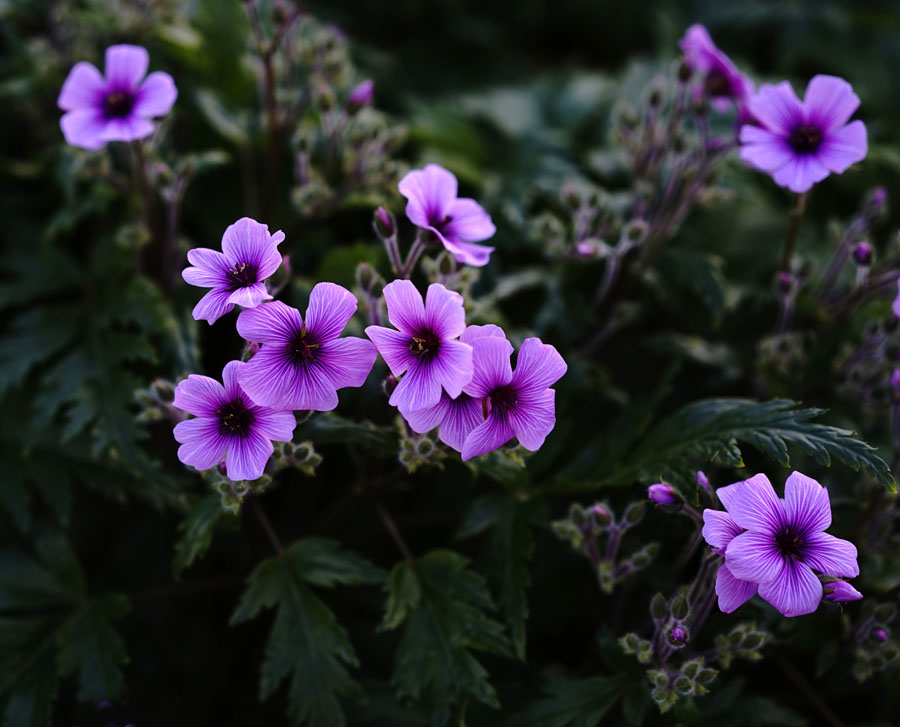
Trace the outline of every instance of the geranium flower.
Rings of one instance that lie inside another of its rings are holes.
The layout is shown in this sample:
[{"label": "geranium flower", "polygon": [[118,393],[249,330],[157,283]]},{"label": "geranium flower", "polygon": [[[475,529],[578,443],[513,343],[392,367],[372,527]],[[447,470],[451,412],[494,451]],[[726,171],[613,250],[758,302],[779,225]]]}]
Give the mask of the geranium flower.
[{"label": "geranium flower", "polygon": [[[787,478],[784,499],[778,498],[765,475],[759,474],[743,482],[717,489],[716,494],[727,510],[734,525],[745,530],[731,538],[725,547],[725,565],[736,579],[758,584],[760,596],[786,616],[791,617],[814,612],[823,596],[823,585],[813,570],[829,576],[848,578],[858,576],[857,551],[854,544],[823,532],[832,523],[828,491],[814,480],[795,471]],[[722,525],[722,519],[705,511],[704,519],[710,518]],[[707,533],[708,524],[704,531],[707,541],[713,544]]]},{"label": "geranium flower", "polygon": [[[717,572],[715,588],[720,610],[725,613],[731,613],[753,597],[759,588],[757,583],[736,578],[728,567],[727,558]],[[702,531],[703,536],[709,545],[717,551],[724,554],[728,545],[735,537],[743,532],[742,528],[736,524],[728,513],[707,508],[703,513],[704,525]],[[720,493],[726,488],[720,488],[716,493]]]},{"label": "geranium flower", "polygon": [[863,160],[867,153],[867,135],[864,123],[858,120],[847,123],[861,102],[847,81],[833,76],[817,75],[808,84],[803,102],[796,97],[789,83],[785,81],[773,86],[766,84],[748,101],[749,109],[760,125],[745,125],[740,129],[741,157],[752,166],[771,174],[776,184],[802,194],[831,173],[842,173],[853,164]]},{"label": "geranium flower", "polygon": [[[462,451],[466,438],[470,432],[484,421],[484,406],[481,400],[462,392],[454,400],[444,391],[439,401],[435,406],[408,413],[404,415],[411,429],[418,433],[425,433],[437,427],[439,439],[458,452]],[[512,345],[508,342],[502,329],[494,324],[480,326],[468,326],[460,337],[460,341],[469,344],[477,338],[486,336],[498,338],[506,343],[509,356],[513,351]]]},{"label": "geranium flower", "polygon": [[440,401],[442,390],[455,400],[472,378],[472,346],[457,339],[465,328],[465,314],[462,296],[440,284],[431,284],[427,291],[425,303],[413,283],[407,280],[396,280],[384,287],[384,294],[389,320],[398,330],[377,326],[366,327],[366,333],[374,343],[394,376],[403,376],[388,401],[404,414],[435,406]]},{"label": "geranium flower", "polygon": [[548,388],[565,374],[567,365],[554,347],[535,338],[526,339],[519,350],[515,372],[511,368],[509,344],[499,337],[481,337],[472,340],[474,374],[471,381],[464,389],[466,394],[483,402],[485,420],[469,433],[462,449],[462,457],[464,461],[497,449],[515,436],[523,447],[531,451],[538,450],[555,424],[555,390]]},{"label": "geranium flower", "polygon": [[275,301],[242,311],[237,320],[237,331],[246,341],[262,344],[259,350],[240,372],[240,384],[254,402],[264,406],[277,406],[294,410],[330,411],[338,405],[337,388],[362,386],[374,363],[377,351],[371,341],[354,337],[339,337],[357,307],[357,298],[346,289],[333,283],[323,282],[313,288],[304,320],[298,310],[279,301]]},{"label": "geranium flower", "polygon": [[398,187],[401,194],[409,200],[406,209],[407,217],[418,227],[431,231],[458,262],[474,266],[486,266],[494,247],[472,244],[494,236],[496,229],[489,214],[473,199],[457,197],[457,178],[450,172],[436,164],[429,164],[422,170],[410,171],[399,183]]},{"label": "geranium flower", "polygon": [[195,320],[206,320],[211,324],[238,305],[248,309],[272,298],[263,281],[272,275],[282,263],[282,257],[276,247],[286,238],[282,231],[270,235],[267,226],[245,216],[227,228],[222,239],[222,252],[204,248],[194,248],[187,253],[188,260],[194,267],[183,269],[182,276],[187,283],[200,287],[213,288],[196,304],[192,314]]},{"label": "geranium flower", "polygon": [[95,151],[111,141],[130,141],[143,138],[151,134],[155,128],[150,118],[163,116],[169,112],[177,96],[177,90],[171,75],[158,71],[146,76],[150,57],[144,48],[132,45],[114,45],[105,50],[105,77],[92,63],[80,62],[73,67],[63,85],[57,102],[60,109],[66,112],[59,123],[68,144]]},{"label": "geranium flower", "polygon": [[716,46],[705,27],[699,24],[689,26],[678,45],[684,53],[684,61],[687,66],[704,77],[699,91],[709,98],[714,109],[721,113],[727,112],[733,104],[742,115],[742,120],[749,120],[746,113],[746,101],[753,92],[753,82],[739,71],[731,59]]},{"label": "geranium flower", "polygon": [[253,480],[262,476],[266,464],[274,449],[271,441],[290,442],[296,425],[295,417],[291,411],[260,406],[253,403],[238,383],[239,372],[248,364],[232,360],[223,369],[224,386],[208,376],[192,375],[179,383],[175,391],[173,405],[197,417],[178,423],[174,429],[175,439],[182,444],[177,451],[180,461],[201,470],[210,469],[224,459],[228,478],[232,480]]}]

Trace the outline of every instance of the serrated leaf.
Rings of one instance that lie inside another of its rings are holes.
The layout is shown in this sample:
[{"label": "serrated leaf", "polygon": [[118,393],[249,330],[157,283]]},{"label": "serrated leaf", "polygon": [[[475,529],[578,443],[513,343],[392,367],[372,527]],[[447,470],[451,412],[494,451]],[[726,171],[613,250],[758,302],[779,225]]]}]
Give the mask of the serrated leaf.
[{"label": "serrated leaf", "polygon": [[340,727],[346,724],[340,698],[360,699],[364,694],[347,669],[359,665],[346,632],[337,621],[333,613],[315,594],[309,586],[357,585],[382,582],[384,574],[365,559],[341,549],[334,541],[310,537],[293,544],[279,556],[262,562],[249,577],[248,585],[232,618],[233,625],[256,617],[263,609],[278,608],[266,647],[260,682],[260,699],[268,699],[287,676],[291,675],[289,690],[289,714],[294,724],[318,727]]},{"label": "serrated leaf", "polygon": [[510,646],[501,624],[486,614],[495,608],[483,578],[468,567],[468,559],[452,551],[434,550],[412,563],[403,562],[395,566],[386,586],[388,600],[383,628],[391,629],[404,625],[392,680],[399,699],[425,700],[432,709],[432,725],[438,726],[446,723],[451,709],[471,698],[492,707],[499,707],[499,701],[485,669],[473,654],[478,650],[510,657]]},{"label": "serrated leaf", "polygon": [[544,689],[546,696],[532,703],[523,711],[511,719],[509,723],[510,727],[596,727],[605,715],[615,704],[626,690],[630,681],[628,677],[598,677],[583,679],[573,679],[557,678],[549,681]]},{"label": "serrated leaf", "polygon": [[233,513],[222,506],[220,493],[212,493],[195,503],[179,526],[180,537],[176,543],[172,567],[174,577],[178,579],[183,571],[204,555],[210,547],[214,533],[219,529],[237,523],[237,518]]},{"label": "serrated leaf", "polygon": [[530,582],[529,565],[534,548],[533,527],[546,522],[546,506],[542,500],[519,500],[508,495],[493,494],[481,497],[473,503],[458,534],[462,538],[471,537],[486,530],[490,531],[480,561],[510,633],[512,643],[517,657],[525,660],[525,624],[528,613],[526,591]]}]

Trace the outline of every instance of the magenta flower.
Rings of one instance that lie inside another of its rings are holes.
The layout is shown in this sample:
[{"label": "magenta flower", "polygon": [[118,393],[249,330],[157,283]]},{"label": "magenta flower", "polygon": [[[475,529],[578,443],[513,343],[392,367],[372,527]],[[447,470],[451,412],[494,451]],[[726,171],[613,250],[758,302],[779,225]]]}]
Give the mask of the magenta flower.
[{"label": "magenta flower", "polygon": [[154,131],[154,125],[149,119],[168,114],[177,96],[177,91],[171,75],[157,71],[145,77],[149,62],[148,52],[142,47],[130,45],[117,45],[107,48],[105,55],[105,77],[91,63],[79,62],[73,67],[63,85],[57,102],[60,109],[66,112],[59,123],[68,144],[95,151],[111,141],[131,141],[146,137]]},{"label": "magenta flower", "polygon": [[296,423],[293,412],[255,405],[238,383],[239,375],[248,364],[237,361],[227,363],[223,371],[224,386],[214,379],[199,375],[191,375],[176,386],[173,405],[197,417],[178,423],[174,429],[175,439],[181,443],[178,452],[179,461],[201,470],[210,469],[224,459],[228,478],[232,480],[254,480],[262,476],[266,464],[273,451],[272,440],[290,443]]},{"label": "magenta flower", "polygon": [[337,388],[362,386],[374,363],[377,351],[370,341],[354,337],[338,338],[357,308],[357,298],[346,289],[333,283],[324,282],[316,285],[311,292],[305,322],[298,310],[276,300],[241,312],[237,321],[237,331],[246,341],[263,344],[240,372],[240,384],[255,403],[264,406],[277,406],[295,410],[331,411],[338,405]]},{"label": "magenta flower", "polygon": [[466,394],[482,401],[485,413],[485,420],[468,434],[462,450],[462,457],[464,461],[497,449],[515,436],[523,447],[531,451],[539,449],[555,424],[555,390],[548,388],[567,371],[566,363],[552,345],[544,344],[537,338],[527,338],[519,350],[515,372],[511,368],[509,344],[502,338],[487,336],[472,340],[474,374],[471,381],[464,389]]},{"label": "magenta flower", "polygon": [[404,414],[436,406],[440,400],[442,389],[454,400],[472,378],[472,346],[455,339],[465,330],[465,313],[461,296],[439,284],[430,284],[424,305],[421,294],[409,280],[396,280],[384,287],[384,296],[390,321],[398,330],[377,326],[369,326],[366,331],[395,377],[405,373],[388,401]]},{"label": "magenta flower", "polygon": [[681,499],[677,491],[670,485],[663,483],[660,483],[649,486],[647,496],[653,502],[660,505],[667,505],[678,504]]},{"label": "magenta flower", "polygon": [[355,110],[372,103],[374,95],[374,81],[370,79],[366,79],[361,82],[350,91],[347,98],[347,104],[351,109]]},{"label": "magenta flower", "polygon": [[708,97],[714,109],[721,113],[727,112],[733,104],[741,114],[742,120],[749,120],[746,110],[746,101],[753,92],[753,84],[715,44],[704,26],[696,24],[688,28],[679,43],[684,55],[685,64],[703,77],[701,92]]},{"label": "magenta flower", "polygon": [[803,102],[799,101],[788,82],[764,86],[748,101],[749,109],[761,126],[744,125],[740,131],[741,157],[752,166],[771,174],[776,184],[802,194],[831,173],[842,173],[853,164],[862,160],[867,155],[867,135],[864,123],[858,120],[847,123],[861,102],[848,82],[834,76],[816,75],[808,84]]},{"label": "magenta flower", "polygon": [[824,584],[824,599],[832,602],[839,603],[859,600],[863,598],[863,594],[846,581],[840,580]]},{"label": "magenta flower", "polygon": [[204,248],[194,248],[187,253],[188,261],[194,266],[183,269],[182,276],[187,283],[195,286],[211,288],[196,305],[192,313],[194,320],[207,320],[210,325],[238,305],[247,308],[255,307],[264,301],[272,298],[263,281],[274,273],[282,263],[282,257],[276,247],[286,238],[280,230],[271,236],[266,225],[246,217],[239,220],[227,228],[222,239],[222,252]]},{"label": "magenta flower", "polygon": [[473,243],[491,238],[497,230],[487,212],[474,200],[466,198],[457,198],[457,180],[453,174],[436,164],[429,164],[422,170],[410,171],[399,183],[398,187],[401,194],[408,199],[406,215],[416,226],[431,231],[458,262],[474,266],[485,266],[494,248]]},{"label": "magenta flower", "polygon": [[[726,559],[719,568],[716,579],[715,589],[720,610],[725,613],[732,613],[756,594],[758,589],[757,583],[736,578],[730,570]],[[707,508],[703,513],[704,524],[702,534],[709,545],[718,552],[725,554],[728,544],[744,530],[738,526],[728,513]]]},{"label": "magenta flower", "polygon": [[[858,576],[857,553],[854,544],[823,532],[832,523],[828,491],[814,480],[795,471],[787,478],[784,499],[779,499],[765,475],[759,474],[745,481],[719,489],[716,494],[727,510],[732,523],[745,531],[733,536],[725,545],[725,563],[730,573],[737,579],[758,584],[760,596],[786,616],[791,617],[813,612],[822,598],[823,592],[822,584],[812,570],[831,576],[845,578]],[[721,548],[723,519],[704,511],[704,534],[712,546]],[[713,536],[720,544],[716,545],[707,533],[709,527]],[[710,529],[710,521],[717,524]]]},{"label": "magenta flower", "polygon": [[[411,428],[418,433],[425,433],[437,427],[440,440],[455,450],[461,452],[468,434],[484,421],[484,406],[481,400],[462,393],[454,399],[444,391],[439,401],[435,406],[408,413],[404,415]],[[473,326],[466,327],[459,340],[470,345],[476,338],[487,336],[497,338],[505,342],[508,350],[507,357],[513,353],[512,345],[508,342],[502,329],[495,325]]]}]

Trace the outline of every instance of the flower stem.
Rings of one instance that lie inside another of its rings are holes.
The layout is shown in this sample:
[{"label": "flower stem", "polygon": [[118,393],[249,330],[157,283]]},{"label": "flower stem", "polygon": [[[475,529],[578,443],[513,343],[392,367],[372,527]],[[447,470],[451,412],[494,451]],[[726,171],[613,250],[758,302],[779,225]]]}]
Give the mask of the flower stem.
[{"label": "flower stem", "polygon": [[789,272],[799,230],[800,221],[805,210],[809,192],[796,195],[795,203],[790,213],[788,230],[783,248],[783,252],[779,269],[782,272]]},{"label": "flower stem", "polygon": [[407,257],[400,269],[399,274],[400,279],[408,279],[414,270],[417,263],[426,246],[423,231],[419,230],[407,256]]},{"label": "flower stem", "polygon": [[272,545],[279,556],[283,556],[284,549],[271,522],[257,498],[250,498],[251,506],[255,514]]},{"label": "flower stem", "polygon": [[405,542],[393,518],[377,496],[370,493],[376,510],[382,522],[403,556],[407,563],[413,564],[415,560],[411,552]]}]

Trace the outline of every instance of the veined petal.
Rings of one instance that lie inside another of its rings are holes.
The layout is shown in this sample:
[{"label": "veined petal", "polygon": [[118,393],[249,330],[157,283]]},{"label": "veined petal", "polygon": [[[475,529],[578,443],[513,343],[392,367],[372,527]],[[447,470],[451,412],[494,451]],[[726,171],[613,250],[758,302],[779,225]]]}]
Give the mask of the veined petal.
[{"label": "veined petal", "polygon": [[135,97],[133,109],[136,114],[147,118],[164,116],[169,113],[177,97],[178,92],[173,79],[168,73],[157,71],[146,77],[137,90]]},{"label": "veined petal", "polygon": [[227,390],[217,381],[204,375],[191,374],[185,379],[180,381],[176,387],[173,402],[175,407],[198,417],[209,417],[214,415],[214,411],[225,399]]},{"label": "veined petal", "polygon": [[487,264],[490,258],[490,254],[494,251],[495,247],[453,240],[442,235],[437,234],[446,250],[453,254],[457,262],[475,267],[481,267]]},{"label": "veined petal", "polygon": [[793,524],[801,533],[811,533],[824,531],[831,525],[831,508],[827,489],[815,480],[799,472],[792,472],[786,481],[785,488],[784,509],[787,521]]},{"label": "veined petal", "polygon": [[222,237],[222,251],[230,266],[242,264],[249,264],[259,266],[265,253],[273,246],[267,226],[248,217],[243,217],[227,227]]},{"label": "veined petal", "polygon": [[723,563],[717,573],[715,588],[718,599],[719,609],[724,613],[731,613],[752,598],[757,593],[758,583],[737,579],[728,568],[727,564]]},{"label": "veined petal", "polygon": [[193,267],[187,267],[182,272],[183,279],[189,284],[200,287],[217,287],[226,285],[227,263],[222,253],[214,250],[203,248],[195,248],[187,252],[187,258]]},{"label": "veined petal", "polygon": [[297,334],[303,330],[303,320],[298,310],[276,300],[256,307],[242,311],[237,320],[237,331],[246,341],[268,344],[287,344]]},{"label": "veined petal", "polygon": [[404,417],[412,430],[417,433],[422,434],[430,431],[442,423],[447,413],[450,399],[446,394],[443,393],[438,403],[434,406],[406,413]]},{"label": "veined petal", "polygon": [[447,405],[446,414],[439,427],[439,436],[440,440],[458,452],[462,451],[467,437],[474,429],[485,421],[483,414],[482,402],[478,399],[474,399],[465,394],[461,394],[457,399],[451,400],[447,399]]},{"label": "veined petal", "polygon": [[513,374],[511,368],[508,343],[503,339],[492,337],[484,337],[473,340],[471,344],[473,351],[473,376],[471,382],[464,387],[464,391],[472,397],[480,399],[486,396],[493,388],[511,383]]},{"label": "veined petal", "polygon": [[473,429],[466,438],[460,455],[463,461],[485,454],[498,448],[510,440],[514,435],[512,428],[505,418],[492,414],[485,421]]},{"label": "veined petal", "polygon": [[853,164],[860,162],[866,157],[868,149],[866,127],[862,121],[857,120],[840,129],[831,132],[826,135],[816,153],[818,160],[831,171],[837,173],[842,173]]},{"label": "veined petal", "polygon": [[67,143],[73,146],[90,150],[95,150],[104,146],[106,142],[104,134],[106,123],[101,112],[93,109],[79,109],[65,113],[60,120],[60,126]]},{"label": "veined petal", "polygon": [[292,406],[295,378],[299,376],[298,368],[289,359],[287,350],[282,346],[267,343],[238,371],[238,381],[240,386],[250,399],[257,405],[282,410],[303,408]]},{"label": "veined petal", "polygon": [[773,533],[782,525],[784,518],[783,506],[767,477],[763,474],[758,474],[753,477],[738,483],[717,489],[716,495],[725,506],[734,521],[743,529],[765,533]]},{"label": "veined petal", "polygon": [[146,74],[149,63],[149,57],[147,51],[143,47],[132,45],[123,44],[107,47],[105,54],[105,77],[111,88],[131,91],[135,90]]},{"label": "veined petal", "polygon": [[425,321],[425,310],[422,297],[412,282],[407,280],[396,280],[385,286],[383,293],[387,308],[389,321],[399,330],[411,336],[416,333],[418,328],[422,326]]},{"label": "veined petal", "polygon": [[223,378],[225,397],[225,401],[231,401],[240,396],[244,393],[239,384],[239,371],[246,366],[245,362],[235,360],[227,363],[223,370]]},{"label": "veined petal", "polygon": [[229,292],[217,289],[212,289],[203,296],[193,309],[192,314],[193,318],[198,321],[205,320],[211,325],[222,316],[233,310],[234,305],[228,302]]},{"label": "veined petal", "polygon": [[330,341],[337,338],[344,329],[357,308],[358,302],[355,295],[341,286],[328,282],[322,282],[315,285],[310,295],[309,303],[306,314],[306,324],[309,338],[318,342]]},{"label": "veined petal", "polygon": [[329,378],[335,389],[346,387],[359,387],[363,385],[374,364],[377,353],[376,347],[371,341],[355,337],[346,337],[327,341],[322,346],[319,357],[319,362],[323,370]]},{"label": "veined petal", "polygon": [[805,94],[803,105],[807,122],[819,125],[826,134],[844,125],[860,105],[860,99],[853,91],[851,85],[843,79],[828,75],[816,75],[809,81]]},{"label": "veined petal", "polygon": [[460,198],[452,203],[447,211],[450,221],[442,226],[444,236],[455,241],[472,242],[478,242],[492,237],[497,232],[489,214],[474,199]]},{"label": "veined petal", "polygon": [[455,338],[461,335],[465,328],[465,313],[462,296],[457,292],[449,290],[441,284],[434,283],[428,286],[425,304],[424,323],[441,339],[448,339]]},{"label": "veined petal", "polygon": [[822,599],[823,589],[821,582],[812,572],[808,566],[790,558],[786,563],[779,577],[759,586],[759,595],[786,617],[793,617],[814,612]]},{"label": "veined petal", "polygon": [[436,164],[429,164],[422,170],[411,170],[398,184],[399,191],[408,201],[406,212],[408,218],[418,227],[426,227],[435,222],[443,219],[457,195],[457,180],[453,174]]},{"label": "veined petal", "polygon": [[707,508],[703,512],[704,525],[702,531],[703,537],[710,546],[721,550],[725,549],[732,539],[744,531],[737,525],[728,513]]},{"label": "veined petal", "polygon": [[180,461],[201,471],[210,469],[224,458],[229,439],[219,433],[219,422],[217,418],[203,417],[180,422],[174,427],[174,435],[176,440],[181,443],[177,453]]},{"label": "veined petal", "polygon": [[229,443],[225,461],[227,477],[233,481],[248,480],[255,480],[262,476],[267,462],[274,450],[272,442],[258,431],[252,431],[248,437],[231,437]]},{"label": "veined petal", "polygon": [[253,308],[272,298],[267,289],[265,284],[261,282],[242,287],[230,292],[227,302],[241,306],[244,308]]},{"label": "veined petal", "polygon": [[567,365],[553,345],[543,343],[537,338],[528,338],[522,343],[517,358],[515,371],[512,380],[517,387],[526,391],[539,391],[547,388],[560,379],[567,372]]},{"label": "veined petal", "polygon": [[289,398],[280,405],[293,410],[331,411],[337,407],[339,401],[335,386],[331,379],[328,371],[318,363],[302,368],[298,368],[292,382],[292,388]]},{"label": "veined petal", "polygon": [[811,533],[805,538],[802,559],[808,566],[826,575],[847,578],[852,578],[859,575],[856,547],[848,541],[823,532]]},{"label": "veined petal", "polygon": [[86,62],[79,62],[70,71],[61,89],[58,99],[57,104],[60,109],[66,111],[81,109],[89,109],[96,112],[100,110],[102,97],[106,89],[106,81],[95,66]]},{"label": "veined petal", "polygon": [[743,125],[740,131],[740,138],[741,144],[740,155],[742,159],[757,168],[767,172],[773,172],[792,160],[794,153],[784,137],[766,129],[751,125]]},{"label": "veined petal", "polygon": [[397,406],[401,413],[405,414],[436,405],[439,401],[441,396],[441,386],[434,374],[429,363],[416,359],[406,372],[393,392],[388,402],[393,406]]},{"label": "veined petal", "polygon": [[282,442],[290,442],[293,436],[293,432],[296,427],[296,419],[292,411],[280,411],[271,409],[267,407],[255,407],[252,412],[254,419],[254,428],[264,436],[271,440]]},{"label": "veined petal", "polygon": [[507,413],[508,421],[520,443],[524,448],[530,451],[536,451],[542,446],[547,435],[551,432],[555,425],[555,391],[551,389],[524,393],[520,395],[517,405]]},{"label": "veined petal", "polygon": [[471,382],[473,374],[473,354],[471,345],[453,340],[445,340],[440,344],[440,348],[430,363],[431,370],[433,375],[450,397],[454,399],[460,395],[464,387]]},{"label": "veined petal", "polygon": [[819,160],[816,155],[808,154],[804,155],[795,155],[783,166],[773,172],[772,176],[774,181],[780,186],[785,187],[796,193],[804,193],[828,176],[829,171]]},{"label": "veined petal", "polygon": [[[468,325],[460,336],[460,340],[466,343],[471,343],[473,339],[484,337],[491,337],[500,338],[506,340],[506,335],[502,328],[493,324],[488,324],[484,325]],[[512,354],[513,350],[512,345],[509,343],[509,353]]]},{"label": "veined petal", "polygon": [[776,85],[763,84],[755,95],[748,99],[748,106],[751,113],[767,128],[777,133],[787,136],[794,127],[803,121],[803,106],[795,94],[789,82],[784,81]]},{"label": "veined petal", "polygon": [[373,342],[394,376],[399,376],[411,366],[416,359],[410,352],[411,338],[408,334],[381,326],[370,326],[365,329],[366,334]]},{"label": "veined petal", "polygon": [[786,560],[777,547],[772,536],[767,534],[747,531],[734,537],[728,544],[725,552],[727,565],[736,578],[762,583],[766,583],[780,577]]}]

